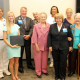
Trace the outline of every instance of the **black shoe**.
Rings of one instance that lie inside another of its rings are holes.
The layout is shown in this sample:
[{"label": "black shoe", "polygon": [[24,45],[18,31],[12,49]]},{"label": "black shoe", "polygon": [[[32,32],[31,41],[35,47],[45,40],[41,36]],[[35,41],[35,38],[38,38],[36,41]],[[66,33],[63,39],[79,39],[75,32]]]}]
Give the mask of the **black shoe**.
[{"label": "black shoe", "polygon": [[61,78],[60,80],[65,80],[65,78]]},{"label": "black shoe", "polygon": [[47,76],[50,74],[47,73],[41,73]]},{"label": "black shoe", "polygon": [[55,79],[56,80],[58,80],[57,76]]},{"label": "black shoe", "polygon": [[41,75],[37,75],[38,78],[42,78]]},{"label": "black shoe", "polygon": [[73,72],[67,75],[70,77],[73,76],[74,73]]},{"label": "black shoe", "polygon": [[24,73],[24,72],[23,68],[19,68],[18,70],[20,73]]},{"label": "black shoe", "polygon": [[28,66],[28,69],[36,70],[35,69],[33,66]]}]

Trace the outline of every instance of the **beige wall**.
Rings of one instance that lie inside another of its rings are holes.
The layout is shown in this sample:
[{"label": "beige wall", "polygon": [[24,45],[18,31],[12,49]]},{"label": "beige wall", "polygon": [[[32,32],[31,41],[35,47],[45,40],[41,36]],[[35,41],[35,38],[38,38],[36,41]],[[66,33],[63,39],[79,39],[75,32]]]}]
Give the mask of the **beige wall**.
[{"label": "beige wall", "polygon": [[14,11],[15,15],[18,16],[19,14],[20,9],[23,5],[24,6],[28,8],[28,14],[27,15],[32,18],[33,18],[32,13],[36,11],[39,12],[43,12],[43,11],[47,13],[48,17],[50,14],[50,9],[52,5],[53,7],[53,5],[58,7],[60,12],[63,13],[64,17],[65,16],[65,12],[66,8],[72,8],[74,12],[73,15],[75,12],[75,10],[76,6],[75,8],[76,4],[76,0],[9,0],[10,6],[10,10]]},{"label": "beige wall", "polygon": [[[37,12],[46,12],[48,16],[50,15],[50,8],[51,8],[51,6],[57,6],[59,8],[59,12],[63,13],[64,16],[65,17],[65,10],[66,10],[66,8],[72,8],[73,9],[73,16],[75,14],[75,9],[77,8],[75,6],[76,6],[76,0],[9,0],[9,3],[10,5],[9,6],[10,6],[10,10],[13,11],[15,13],[15,16],[18,16],[19,15],[20,9],[22,6],[24,6],[28,8],[28,13],[27,13],[27,16],[29,16],[29,17],[33,18],[33,16],[32,13],[37,11]],[[33,54],[32,54],[32,58],[33,58]],[[25,55],[24,55],[25,56]],[[24,58],[25,58],[25,57]]]}]

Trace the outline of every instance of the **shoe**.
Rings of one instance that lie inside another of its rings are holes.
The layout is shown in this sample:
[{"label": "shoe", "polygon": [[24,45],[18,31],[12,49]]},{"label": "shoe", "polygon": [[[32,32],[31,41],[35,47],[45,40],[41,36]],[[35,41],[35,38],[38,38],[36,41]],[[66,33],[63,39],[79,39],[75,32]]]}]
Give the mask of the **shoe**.
[{"label": "shoe", "polygon": [[0,79],[4,77],[4,76],[1,72],[0,75]]},{"label": "shoe", "polygon": [[3,72],[3,73],[9,76],[10,75],[12,74],[7,70],[6,70],[4,71]]},{"label": "shoe", "polygon": [[55,78],[55,80],[58,80],[58,78]]},{"label": "shoe", "polygon": [[41,73],[47,76],[50,74],[47,73]]},{"label": "shoe", "polygon": [[61,78],[60,80],[65,80],[65,78]]},{"label": "shoe", "polygon": [[51,69],[53,67],[53,63],[52,62],[49,66]]},{"label": "shoe", "polygon": [[35,69],[33,66],[28,66],[28,69],[36,70]]},{"label": "shoe", "polygon": [[23,68],[19,68],[18,70],[20,73],[24,73],[24,72]]},{"label": "shoe", "polygon": [[74,76],[72,75],[75,73],[71,72],[73,73],[68,74],[68,77]]},{"label": "shoe", "polygon": [[41,75],[37,75],[38,78],[42,78]]}]

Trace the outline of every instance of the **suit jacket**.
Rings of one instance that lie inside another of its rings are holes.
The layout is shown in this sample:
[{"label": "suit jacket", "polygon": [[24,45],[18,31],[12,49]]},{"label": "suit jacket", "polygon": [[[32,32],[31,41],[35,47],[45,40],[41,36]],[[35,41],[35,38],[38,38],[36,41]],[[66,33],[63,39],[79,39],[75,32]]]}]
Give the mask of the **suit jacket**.
[{"label": "suit jacket", "polygon": [[50,26],[50,24],[46,23],[46,25],[45,29],[42,28],[42,24],[41,23],[37,23],[39,24],[34,25],[32,37],[32,44],[33,44],[37,43],[39,47],[40,50],[43,51],[48,49],[47,44],[47,39]]},{"label": "suit jacket", "polygon": [[15,22],[17,24],[20,26],[20,34],[23,35],[30,35],[31,36],[32,35],[33,27],[33,22],[31,18],[27,17],[26,18],[26,27],[24,24],[21,16],[17,16],[19,17],[16,17]]},{"label": "suit jacket", "polygon": [[[61,32],[58,32],[57,23],[53,24],[50,26],[48,37],[48,42],[47,43],[49,48],[51,45],[52,48],[57,50],[58,49],[62,50],[67,49],[69,49],[70,45],[72,48],[73,44],[73,38],[72,41],[69,42],[68,39],[68,37],[74,38],[72,36],[71,30],[69,25],[64,23],[63,22],[62,27],[60,31]],[[63,29],[66,28],[67,32],[63,32]]]}]

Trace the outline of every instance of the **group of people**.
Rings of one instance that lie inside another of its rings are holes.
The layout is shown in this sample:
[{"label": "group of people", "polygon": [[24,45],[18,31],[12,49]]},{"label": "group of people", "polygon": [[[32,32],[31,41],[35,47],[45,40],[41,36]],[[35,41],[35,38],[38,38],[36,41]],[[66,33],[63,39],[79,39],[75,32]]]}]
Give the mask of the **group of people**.
[{"label": "group of people", "polygon": [[[35,12],[33,13],[34,19],[35,20],[33,20],[25,15],[27,15],[27,8],[25,7],[21,7],[20,12],[20,16],[19,16],[15,18],[15,16],[13,12],[12,11],[8,11],[6,15],[6,19],[3,18],[3,11],[0,7],[0,44],[0,64],[1,62],[0,69],[0,78],[4,77],[3,73],[6,73],[6,75],[10,75],[11,73],[12,79],[13,80],[21,80],[18,76],[18,71],[22,73],[24,73],[23,64],[23,59],[22,61],[24,50],[25,47],[26,58],[27,68],[34,70],[35,69],[35,71],[38,78],[41,78],[43,74],[47,76],[49,75],[47,71],[47,67],[48,55],[50,52],[50,67],[53,67],[54,65],[55,73],[55,80],[61,79],[59,80],[65,80],[66,76],[66,68],[68,68],[68,76],[70,77],[77,72],[78,72],[78,68],[77,70],[78,65],[77,60],[78,62],[78,49],[80,46],[80,13],[76,13],[73,20],[72,16],[73,12],[71,8],[67,8],[66,11],[66,16],[65,20],[62,14],[61,14],[56,6],[52,6],[50,12],[51,16],[47,17],[47,14],[44,12],[40,12],[42,13]],[[18,36],[23,35],[24,37],[24,46],[12,45],[10,43],[10,36]],[[35,68],[33,67],[31,60],[31,42],[32,44],[33,54],[35,66]],[[8,69],[8,63],[9,65],[9,72]]]}]

